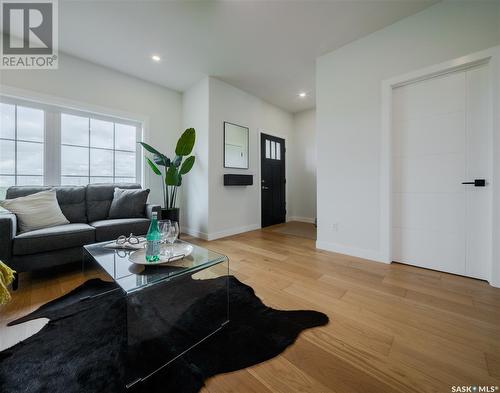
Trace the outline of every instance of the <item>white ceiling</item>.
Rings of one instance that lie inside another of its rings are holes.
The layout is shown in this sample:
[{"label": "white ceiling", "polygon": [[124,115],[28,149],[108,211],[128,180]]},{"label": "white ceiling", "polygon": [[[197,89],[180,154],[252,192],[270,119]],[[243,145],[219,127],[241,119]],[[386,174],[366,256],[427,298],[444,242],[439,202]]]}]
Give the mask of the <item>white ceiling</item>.
[{"label": "white ceiling", "polygon": [[[184,91],[206,75],[211,75],[291,112],[307,109],[315,106],[315,59],[319,56],[419,11],[437,1],[431,0],[395,0],[385,1],[371,0],[325,1],[306,0],[298,1],[176,1],[63,1],[59,2],[59,26],[60,50],[67,53],[179,91]],[[162,61],[156,64],[150,59],[152,54],[160,54]],[[300,91],[308,92],[306,99],[297,97]]]}]

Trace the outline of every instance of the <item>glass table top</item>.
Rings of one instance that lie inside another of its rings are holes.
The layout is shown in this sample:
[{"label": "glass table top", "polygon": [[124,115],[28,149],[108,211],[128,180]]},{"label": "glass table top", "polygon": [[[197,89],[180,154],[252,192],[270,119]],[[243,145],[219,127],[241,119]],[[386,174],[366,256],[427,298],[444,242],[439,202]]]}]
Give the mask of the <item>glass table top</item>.
[{"label": "glass table top", "polygon": [[[192,253],[188,256],[176,261],[168,262],[168,264],[160,265],[154,263],[142,265],[133,263],[129,261],[130,254],[137,251],[132,250],[116,249],[110,248],[105,246],[115,241],[108,241],[84,246],[84,249],[89,256],[103,268],[126,293],[131,293],[141,289],[185,275],[191,275],[197,272],[228,260],[226,256],[209,250],[205,248],[190,243],[193,247]],[[187,243],[177,239],[176,243]]]}]

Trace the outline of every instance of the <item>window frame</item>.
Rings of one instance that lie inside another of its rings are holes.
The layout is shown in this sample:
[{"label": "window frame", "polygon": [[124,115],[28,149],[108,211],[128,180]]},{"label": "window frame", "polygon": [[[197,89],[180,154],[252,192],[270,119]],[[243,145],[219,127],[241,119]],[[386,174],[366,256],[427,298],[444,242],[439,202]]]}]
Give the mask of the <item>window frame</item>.
[{"label": "window frame", "polygon": [[[6,138],[2,138],[2,140],[9,140],[14,142],[14,174],[0,173],[0,176],[13,176],[16,184],[19,177],[27,176],[42,177],[42,185],[45,181],[46,163],[46,144],[47,140],[46,136],[47,122],[47,112],[38,105],[32,105],[31,101],[19,100],[15,100],[11,98],[0,96],[0,103],[15,106],[14,114],[15,112],[14,129],[14,139]],[[43,129],[43,136],[41,142],[35,141],[30,141],[18,138],[18,106],[32,109],[41,110],[43,111],[44,120]],[[43,145],[42,156],[43,170],[41,175],[27,174],[19,174],[18,169],[18,162],[17,158],[18,154],[18,142],[35,143]]]},{"label": "window frame", "polygon": [[281,161],[281,143],[270,139],[265,138],[265,159],[276,161]]},{"label": "window frame", "polygon": [[[144,133],[144,124],[142,121],[123,118],[118,116],[102,114],[87,110],[70,108],[65,106],[42,103],[20,98],[0,95],[0,102],[11,105],[27,107],[44,111],[43,164],[43,185],[50,186],[56,186],[61,185],[62,173],[61,169],[62,163],[62,141],[61,137],[62,129],[61,119],[63,114],[85,117],[92,119],[101,120],[113,123],[113,136],[115,132],[115,123],[132,126],[136,128],[136,142],[143,141]],[[141,157],[142,151],[140,144],[136,143],[135,153],[136,157],[135,170],[135,182],[139,184],[143,185],[143,170]],[[113,151],[113,179],[114,181],[115,163],[114,157],[116,151],[125,151],[122,149],[115,149],[115,138],[113,138],[113,149],[107,149]],[[91,180],[90,171],[90,161],[89,164],[89,185]],[[16,125],[16,141],[17,139],[17,123]],[[17,168],[14,176],[17,176]],[[91,148],[89,143],[89,153]]]}]

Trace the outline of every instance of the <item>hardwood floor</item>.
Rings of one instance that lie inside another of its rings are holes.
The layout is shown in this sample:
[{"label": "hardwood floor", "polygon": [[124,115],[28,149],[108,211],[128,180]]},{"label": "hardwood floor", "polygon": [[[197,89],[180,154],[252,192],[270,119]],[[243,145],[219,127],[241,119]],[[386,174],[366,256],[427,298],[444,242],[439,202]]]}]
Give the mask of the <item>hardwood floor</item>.
[{"label": "hardwood floor", "polygon": [[295,221],[291,221],[283,224],[274,225],[265,229],[267,230],[287,235],[291,235],[316,240],[316,226],[312,223],[308,223]]},{"label": "hardwood floor", "polygon": [[[185,237],[192,241],[229,256],[232,273],[242,281],[252,286],[267,305],[281,309],[314,309],[327,313],[331,321],[327,326],[304,331],[296,342],[278,357],[244,370],[217,376],[207,381],[203,393],[330,392],[390,393],[395,392],[451,392],[452,385],[487,385],[500,386],[500,289],[493,288],[485,282],[399,264],[387,265],[314,249],[314,240],[284,234],[271,230],[259,230],[211,242]],[[54,275],[22,276],[19,290],[9,305],[0,310],[0,348],[10,345],[41,327],[40,321],[20,327],[6,328],[5,324],[79,285],[85,278],[78,269],[66,269]]]}]

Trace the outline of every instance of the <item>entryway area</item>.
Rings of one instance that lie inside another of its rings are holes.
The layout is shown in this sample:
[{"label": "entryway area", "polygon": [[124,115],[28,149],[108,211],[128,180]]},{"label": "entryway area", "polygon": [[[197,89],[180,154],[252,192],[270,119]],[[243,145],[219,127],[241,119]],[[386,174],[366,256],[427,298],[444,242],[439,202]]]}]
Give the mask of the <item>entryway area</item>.
[{"label": "entryway area", "polygon": [[286,221],[286,183],[285,156],[286,152],[284,139],[261,133],[261,226],[266,227],[272,225],[283,223]]},{"label": "entryway area", "polygon": [[305,238],[307,239],[316,240],[317,238],[317,232],[315,224],[310,223],[295,221],[291,221],[285,223],[271,226],[267,227],[266,230],[277,233]]},{"label": "entryway area", "polygon": [[493,158],[492,106],[490,68],[487,61],[393,86],[392,95],[392,260],[421,267],[482,279],[489,279],[491,274],[492,242],[492,192]]}]

